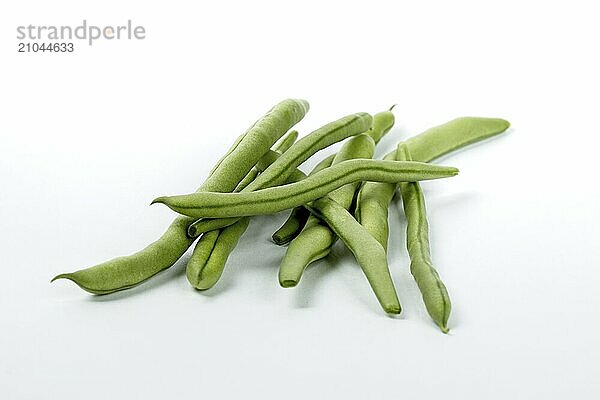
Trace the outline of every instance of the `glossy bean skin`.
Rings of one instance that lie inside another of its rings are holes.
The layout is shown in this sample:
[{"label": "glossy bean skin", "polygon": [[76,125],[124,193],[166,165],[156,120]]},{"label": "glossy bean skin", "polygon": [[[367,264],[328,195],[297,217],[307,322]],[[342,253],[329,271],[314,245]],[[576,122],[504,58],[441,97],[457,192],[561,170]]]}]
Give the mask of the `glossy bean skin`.
[{"label": "glossy bean skin", "polygon": [[395,182],[429,180],[455,176],[458,172],[457,168],[439,166],[416,162],[409,162],[374,160],[348,160],[328,168],[312,176],[298,182],[245,193],[200,192],[186,195],[158,197],[152,203],[160,203],[183,215],[199,218],[204,217],[218,218],[235,217],[270,214],[311,202],[347,184],[362,181]]},{"label": "glossy bean skin", "polygon": [[[298,235],[304,227],[310,215],[310,211],[302,206],[293,208],[289,216],[280,228],[279,228],[272,234],[272,241],[278,245],[284,245],[288,243]],[[335,154],[332,155],[327,157],[318,163],[309,174],[309,176],[314,174],[332,165]]]},{"label": "glossy bean skin", "polygon": [[[198,290],[206,290],[214,286],[220,278],[223,272],[225,265],[230,254],[233,250],[246,230],[250,222],[250,217],[244,217],[234,221],[231,225],[218,229],[208,231],[199,239],[189,260],[186,267],[186,276],[190,284]],[[275,147],[273,151],[270,151],[262,157],[252,171],[262,171],[278,159],[280,154],[286,152],[296,140],[297,134],[291,133],[282,139]],[[188,226],[188,232],[193,225]],[[298,174],[294,173],[292,178]],[[220,221],[214,219],[211,221]]]},{"label": "glossy bean skin", "polygon": [[[292,287],[297,285],[304,271],[309,264],[327,255],[336,239],[334,232],[320,219],[315,216],[311,216],[298,236],[290,242],[281,264],[279,272],[279,280],[282,287]],[[393,126],[395,121],[394,115],[390,109],[374,115],[372,128],[365,134],[372,138],[374,142],[366,142],[362,144],[369,147],[368,154],[361,154],[361,150],[343,147],[340,151],[343,155],[337,159],[335,163],[354,158],[371,158],[373,154],[375,145],[388,133]],[[328,195],[349,210],[358,184],[347,186],[346,191],[342,190]]]},{"label": "glossy bean skin", "polygon": [[[51,280],[68,279],[76,283],[83,289],[94,294],[106,294],[134,287],[174,264],[185,252],[194,241],[187,236],[187,226],[195,220],[179,216],[160,238],[145,248],[129,256],[119,257],[92,267],[70,273],[59,274]],[[305,100],[287,99],[274,106],[269,112],[251,126],[236,142],[228,152],[227,156],[222,158],[206,180],[198,190],[231,192],[256,163],[284,133],[303,118],[309,107]]]},{"label": "glossy bean skin", "polygon": [[386,313],[398,314],[402,311],[388,267],[385,249],[367,232],[343,206],[327,198],[321,198],[306,206],[327,224],[352,252],[368,280],[380,304]]},{"label": "glossy bean skin", "polygon": [[[449,332],[447,324],[451,309],[451,302],[446,288],[434,267],[431,257],[429,241],[429,226],[426,213],[425,201],[421,187],[417,182],[406,182],[399,185],[407,223],[406,238],[407,248],[410,259],[410,270],[418,286],[428,313],[444,333]],[[412,160],[406,144],[400,144],[397,151],[397,159],[404,161]]]},{"label": "glossy bean skin", "polygon": [[[366,131],[371,127],[373,118],[367,113],[362,112],[349,115],[327,124],[312,132],[295,143],[280,157],[275,160],[263,170],[261,174],[240,191],[244,193],[279,185],[289,182],[288,177],[295,172],[297,167],[317,152],[339,141]],[[237,219],[230,219],[226,220],[198,220],[188,230],[188,236],[195,237],[204,232],[233,224]]]}]

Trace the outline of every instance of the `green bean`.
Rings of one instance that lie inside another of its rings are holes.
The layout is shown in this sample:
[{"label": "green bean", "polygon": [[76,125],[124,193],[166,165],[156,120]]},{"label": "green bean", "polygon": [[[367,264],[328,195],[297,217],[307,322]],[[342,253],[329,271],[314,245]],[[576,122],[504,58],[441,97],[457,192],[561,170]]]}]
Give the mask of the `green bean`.
[{"label": "green bean", "polygon": [[[232,224],[221,229],[210,230],[203,235],[198,241],[190,258],[186,267],[186,276],[191,285],[198,290],[205,290],[214,286],[221,276],[230,253],[232,252],[241,237],[246,230],[250,221],[250,217],[243,217]],[[275,146],[274,151],[270,151],[262,157],[253,169],[261,172],[267,167],[277,160],[279,154],[287,151],[295,141],[295,136],[292,141],[291,137],[298,135],[288,135]],[[298,173],[294,172],[292,178],[297,178]],[[188,226],[188,230],[194,225]]]},{"label": "green bean", "polygon": [[[278,245],[285,245],[298,235],[305,225],[311,213],[303,206],[293,208],[283,225],[274,232],[271,239]],[[333,154],[320,161],[309,174],[309,176],[313,175],[317,172],[329,167],[332,164],[335,154]]]},{"label": "green bean", "polygon": [[[315,216],[310,216],[303,229],[289,245],[280,266],[279,275],[279,282],[284,287],[292,287],[297,285],[303,272],[309,264],[327,255],[336,239],[335,235],[325,223]],[[373,118],[373,126],[367,133],[374,141],[371,145],[371,153],[365,158],[371,158],[374,146],[392,127],[395,121],[394,114],[390,111],[393,107],[386,111],[375,114]],[[345,190],[328,196],[341,204],[348,210],[353,200],[355,191],[358,183]],[[359,153],[353,154],[343,147],[340,152],[348,155],[337,159],[336,162],[340,162],[346,159],[365,157]]]},{"label": "green bean", "polygon": [[[365,182],[358,192],[356,201],[355,216],[358,222],[382,245],[384,249],[387,249],[387,244],[389,231],[388,224],[388,206],[394,195],[396,187],[395,183],[369,182]],[[384,160],[395,160],[395,151],[384,156]]]},{"label": "green bean", "polygon": [[[336,238],[334,232],[317,216],[311,215],[301,233],[290,243],[281,263],[279,273],[279,282],[282,287],[292,287],[296,286],[302,273],[309,263],[315,261],[316,256],[323,257],[327,255]],[[371,158],[375,150],[375,141],[368,135],[364,134],[356,137],[349,141],[342,147],[333,160],[333,166],[345,161],[357,158]],[[328,194],[329,198],[341,205],[346,210],[350,208],[352,203],[358,182],[344,186]]]},{"label": "green bean", "polygon": [[151,202],[164,204],[173,210],[181,214],[193,217],[207,217],[216,218],[249,216],[275,213],[287,209],[310,202],[331,192],[347,184],[360,181],[370,181],[393,182],[428,180],[454,176],[458,173],[458,169],[451,167],[442,167],[424,163],[391,161],[365,160],[349,160],[333,166],[301,181],[276,187],[272,187],[251,192],[228,193],[210,192],[199,192],[185,195],[160,197]]},{"label": "green bean", "polygon": [[[282,153],[286,151],[294,144],[297,139],[298,135],[298,131],[292,130],[281,139],[279,143],[275,144],[278,152]],[[260,172],[257,166],[255,165],[242,180],[237,186],[234,192],[238,192],[242,190],[247,186],[257,177]],[[259,159],[259,163],[261,162]]]},{"label": "green bean", "polygon": [[[421,292],[427,311],[431,317],[444,333],[448,333],[447,323],[451,309],[451,302],[446,288],[433,265],[431,258],[429,239],[429,227],[427,219],[425,201],[420,185],[416,182],[399,183],[407,224],[406,237],[407,248],[411,262],[410,270]],[[412,161],[407,145],[400,144],[397,151],[397,159],[403,161]]]},{"label": "green bean", "polygon": [[[279,185],[286,183],[288,176],[294,172],[298,166],[318,151],[346,138],[368,130],[372,124],[372,117],[366,113],[355,113],[342,118],[336,121],[327,124],[294,143],[288,151],[270,165],[252,182],[240,192],[250,192],[255,190]],[[233,223],[238,219],[218,220],[204,220],[196,221],[188,230],[188,235],[193,237],[207,231],[227,226]]]},{"label": "green bean", "polygon": [[[131,255],[114,259],[92,267],[71,273],[59,274],[51,280],[69,279],[88,292],[96,294],[106,294],[133,287],[171,266],[181,257],[193,242],[187,235],[187,227],[194,219],[178,217],[160,238],[145,248]],[[236,186],[270,147],[286,132],[294,125],[302,119],[308,110],[308,103],[303,100],[287,99],[274,106],[268,113],[252,125],[229,151],[227,156],[222,158],[199,190],[228,192],[234,190]]]},{"label": "green bean", "polygon": [[508,121],[502,119],[473,117],[458,118],[439,126],[434,127],[420,134],[409,139],[405,142],[414,160],[425,162],[429,162],[446,154],[466,146],[496,135],[507,130],[510,125]]},{"label": "green bean", "polygon": [[379,242],[372,237],[368,233],[343,206],[328,198],[321,198],[308,205],[311,211],[323,219],[352,252],[367,278],[382,308],[388,313],[398,314],[402,311],[388,267],[386,252]]}]

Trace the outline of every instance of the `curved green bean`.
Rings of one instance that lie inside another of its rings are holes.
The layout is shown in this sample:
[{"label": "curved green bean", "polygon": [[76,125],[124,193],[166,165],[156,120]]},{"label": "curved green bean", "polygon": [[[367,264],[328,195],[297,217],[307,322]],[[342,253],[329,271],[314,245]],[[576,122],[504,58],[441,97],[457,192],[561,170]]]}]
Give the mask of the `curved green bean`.
[{"label": "curved green bean", "polygon": [[[371,127],[373,118],[368,113],[356,113],[344,117],[325,125],[301,139],[292,145],[289,150],[270,165],[254,180],[241,190],[241,192],[249,192],[286,183],[288,176],[294,172],[298,166],[318,151],[346,138],[366,131]],[[204,232],[233,224],[238,219],[229,219],[227,220],[201,220],[194,222],[188,230],[188,235],[192,237],[197,236]]]},{"label": "curved green bean", "polygon": [[431,165],[426,163],[370,160],[349,160],[333,166],[301,181],[280,186],[263,189],[252,192],[227,193],[211,192],[199,192],[185,195],[160,197],[151,202],[164,204],[178,213],[193,217],[210,217],[214,218],[250,216],[274,213],[308,203],[333,191],[347,184],[360,181],[370,181],[393,182],[429,180],[455,176],[458,172],[457,168]]},{"label": "curved green bean", "polygon": [[423,162],[429,162],[446,154],[472,144],[496,135],[505,131],[509,128],[510,124],[507,120],[495,118],[469,117],[462,117],[432,128],[418,135],[408,139],[405,143],[413,159]]},{"label": "curved green bean", "polygon": [[[51,280],[70,279],[88,292],[96,294],[106,294],[133,287],[148,279],[174,264],[185,252],[194,241],[187,236],[187,227],[194,219],[178,217],[160,238],[145,248],[131,255],[114,259],[89,268],[70,273],[59,274]],[[231,192],[262,156],[281,136],[304,117],[309,107],[305,100],[287,99],[274,106],[268,113],[251,126],[229,151],[227,156],[223,157],[203,184],[198,190]]]},{"label": "curved green bean", "polygon": [[324,220],[327,224],[352,252],[367,278],[378,300],[385,312],[393,314],[398,314],[402,311],[391,276],[388,268],[386,252],[379,242],[372,237],[368,233],[343,206],[327,198],[316,200],[308,206],[310,210]]},{"label": "curved green bean", "polygon": [[[416,182],[408,182],[399,184],[404,209],[407,222],[406,238],[407,248],[411,262],[410,270],[421,292],[427,311],[431,317],[444,333],[448,332],[447,324],[451,309],[451,302],[446,288],[433,265],[431,258],[429,239],[429,227],[427,219],[425,201],[420,185]],[[397,151],[397,159],[403,161],[411,161],[411,157],[406,144],[400,144]]]}]

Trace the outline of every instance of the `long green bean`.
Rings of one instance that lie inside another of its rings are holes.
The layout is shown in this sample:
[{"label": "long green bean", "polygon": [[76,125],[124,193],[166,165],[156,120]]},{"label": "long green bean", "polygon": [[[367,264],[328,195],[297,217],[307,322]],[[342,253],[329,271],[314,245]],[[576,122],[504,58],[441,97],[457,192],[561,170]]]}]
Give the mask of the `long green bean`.
[{"label": "long green bean", "polygon": [[[425,201],[420,185],[416,182],[407,182],[399,184],[404,209],[407,222],[406,237],[407,248],[410,259],[410,270],[421,292],[424,303],[428,312],[431,317],[444,333],[449,332],[447,324],[451,309],[451,302],[446,288],[439,276],[432,262],[429,241],[429,227],[427,219]],[[397,151],[396,160],[411,161],[411,156],[406,145],[400,144]]]},{"label": "long green bean", "polygon": [[383,309],[388,313],[397,314],[401,313],[401,308],[392,279],[389,272],[385,250],[354,218],[343,206],[328,198],[321,198],[308,205],[311,211],[324,220],[327,224],[352,252],[367,278]]},{"label": "long green bean", "polygon": [[[160,238],[145,248],[131,255],[117,258],[89,268],[70,273],[59,274],[51,280],[69,279],[88,292],[96,294],[106,294],[130,288],[139,284],[174,264],[185,252],[193,241],[187,235],[187,226],[195,220],[189,218],[178,217]],[[268,113],[252,125],[245,134],[240,137],[227,156],[222,158],[203,184],[198,190],[221,191],[226,192],[234,190],[236,186],[270,147],[286,132],[304,117],[309,107],[305,100],[287,99],[274,106]]]},{"label": "long green bean", "polygon": [[315,200],[349,183],[364,181],[397,182],[429,180],[455,176],[458,172],[457,168],[431,165],[426,163],[370,160],[349,160],[333,166],[301,181],[280,186],[263,189],[252,192],[227,193],[211,192],[199,192],[185,195],[173,196],[163,196],[155,199],[152,203],[161,203],[181,214],[193,217],[209,217],[213,218],[249,216],[275,213],[287,209]]}]

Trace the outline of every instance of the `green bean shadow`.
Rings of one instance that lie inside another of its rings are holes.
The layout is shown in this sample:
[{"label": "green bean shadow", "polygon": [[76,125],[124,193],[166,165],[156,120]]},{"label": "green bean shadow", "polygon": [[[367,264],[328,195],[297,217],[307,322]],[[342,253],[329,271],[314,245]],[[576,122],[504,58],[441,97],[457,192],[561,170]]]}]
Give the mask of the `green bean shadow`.
[{"label": "green bean shadow", "polygon": [[105,302],[116,301],[131,297],[136,296],[148,290],[153,290],[165,285],[175,279],[185,279],[185,268],[190,256],[187,252],[171,267],[158,273],[147,280],[136,286],[128,289],[118,291],[113,293],[101,295],[92,295],[87,297],[87,301],[94,302]]},{"label": "green bean shadow", "polygon": [[320,283],[324,282],[329,275],[333,273],[335,269],[339,268],[339,257],[330,253],[328,256],[309,265],[304,272],[300,281],[296,287],[283,290],[290,290],[294,292],[292,303],[292,307],[298,309],[305,309],[313,306],[316,290]]}]

